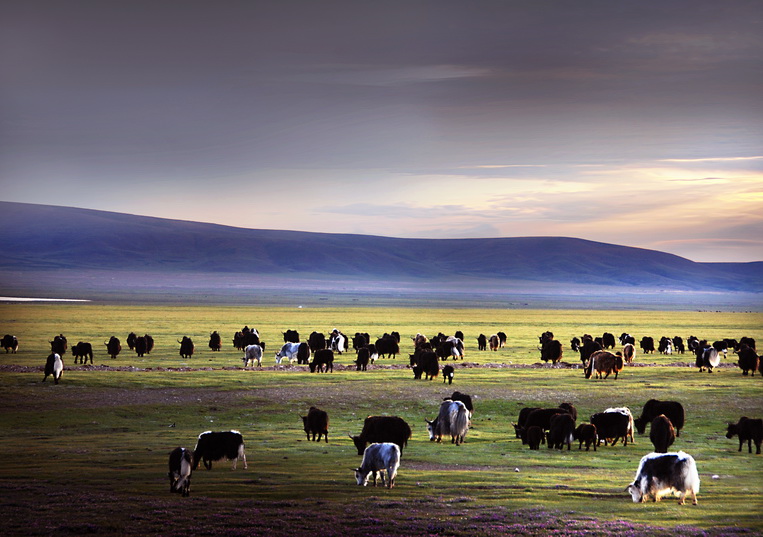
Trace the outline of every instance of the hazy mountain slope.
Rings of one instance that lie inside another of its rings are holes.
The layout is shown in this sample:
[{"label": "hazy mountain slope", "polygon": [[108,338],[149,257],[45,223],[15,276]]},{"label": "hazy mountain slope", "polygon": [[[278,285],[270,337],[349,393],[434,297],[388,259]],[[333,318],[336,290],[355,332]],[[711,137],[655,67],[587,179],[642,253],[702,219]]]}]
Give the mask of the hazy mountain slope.
[{"label": "hazy mountain slope", "polygon": [[560,237],[535,237],[455,240],[403,239],[357,235],[245,229],[73,208],[0,202],[0,238],[4,252],[0,269],[9,270],[95,269],[102,270],[184,272],[231,272],[288,276],[308,273],[330,276],[372,279],[450,279],[460,277],[521,280],[604,285],[664,287],[673,289],[763,291],[763,263],[696,263],[677,256],[655,251]]}]

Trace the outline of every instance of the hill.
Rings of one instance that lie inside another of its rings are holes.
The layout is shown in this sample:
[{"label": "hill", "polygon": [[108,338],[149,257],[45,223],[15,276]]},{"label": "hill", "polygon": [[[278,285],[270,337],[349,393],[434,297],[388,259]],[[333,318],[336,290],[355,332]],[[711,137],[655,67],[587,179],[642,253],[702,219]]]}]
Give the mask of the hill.
[{"label": "hill", "polygon": [[562,237],[534,237],[483,239],[405,239],[374,236],[249,229],[66,207],[0,202],[0,239],[5,254],[0,261],[0,271],[8,275],[80,272],[117,273],[137,279],[141,274],[221,276],[244,273],[264,280],[316,278],[321,281],[432,282],[464,282],[469,285],[491,282],[550,284],[560,287],[593,285],[635,290],[648,288],[676,291],[704,291],[763,292],[763,263],[698,263],[664,252]]}]

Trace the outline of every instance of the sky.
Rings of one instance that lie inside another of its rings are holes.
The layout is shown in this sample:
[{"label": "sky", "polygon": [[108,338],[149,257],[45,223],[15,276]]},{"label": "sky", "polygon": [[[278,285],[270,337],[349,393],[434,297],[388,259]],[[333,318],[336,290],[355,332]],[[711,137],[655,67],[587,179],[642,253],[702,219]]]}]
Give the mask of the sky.
[{"label": "sky", "polygon": [[564,236],[665,251],[697,261],[763,261],[763,2],[730,0],[484,1],[323,1],[14,0],[0,3],[0,196],[2,200],[87,208],[243,227],[425,238]]}]

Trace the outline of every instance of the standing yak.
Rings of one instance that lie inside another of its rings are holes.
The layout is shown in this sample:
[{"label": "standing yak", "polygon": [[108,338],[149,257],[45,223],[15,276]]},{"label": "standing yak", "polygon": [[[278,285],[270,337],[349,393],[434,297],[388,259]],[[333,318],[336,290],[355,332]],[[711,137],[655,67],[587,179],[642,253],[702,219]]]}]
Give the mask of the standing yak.
[{"label": "standing yak", "polygon": [[116,359],[117,355],[121,352],[122,349],[120,340],[116,336],[111,336],[108,342],[104,342],[107,349],[107,353],[109,354],[112,359]]},{"label": "standing yak", "polygon": [[220,352],[222,344],[220,335],[217,331],[213,331],[210,335],[210,337],[208,345],[210,349],[214,352]]},{"label": "standing yak", "polygon": [[3,336],[1,345],[4,349],[6,353],[11,352],[15,354],[18,349],[18,340],[16,336],[8,334]]},{"label": "standing yak", "polygon": [[183,336],[182,341],[179,340],[180,346],[179,354],[184,358],[190,358],[194,354],[195,348],[191,338],[187,336]]}]

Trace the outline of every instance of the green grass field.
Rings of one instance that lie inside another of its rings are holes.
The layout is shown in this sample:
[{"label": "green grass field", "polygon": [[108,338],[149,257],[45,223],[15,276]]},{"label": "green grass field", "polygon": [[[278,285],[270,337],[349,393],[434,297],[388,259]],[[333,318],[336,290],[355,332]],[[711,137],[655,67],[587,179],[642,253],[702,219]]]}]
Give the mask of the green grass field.
[{"label": "green grass field", "polygon": [[[710,340],[748,336],[763,340],[763,315],[755,313],[617,311],[346,308],[151,307],[74,304],[7,304],[0,306],[0,332],[14,334],[21,340],[18,354],[0,354],[0,441],[6,456],[0,470],[2,506],[8,535],[97,534],[124,535],[507,535],[645,535],[758,534],[763,532],[763,456],[737,452],[738,441],[725,439],[725,424],[742,416],[763,417],[763,377],[743,378],[732,353],[713,374],[697,372],[691,355],[637,355],[635,366],[625,368],[617,380],[585,380],[581,368],[540,366],[537,335],[549,329],[566,345],[565,364],[578,366],[580,362],[567,343],[574,335],[630,332],[636,336],[696,336]],[[530,450],[515,439],[512,424],[522,406],[556,406],[565,400],[576,404],[580,422],[609,406],[629,406],[637,416],[648,398],[679,400],[687,410],[687,424],[672,448],[695,456],[702,481],[698,506],[680,506],[670,498],[659,503],[633,504],[624,489],[633,478],[640,458],[653,449],[647,435],[637,436],[635,445],[599,448],[598,452]],[[334,374],[310,374],[301,366],[275,367],[273,356],[286,329],[298,329],[304,340],[313,329],[327,333],[335,327],[350,335],[359,330],[377,336],[396,329],[403,336],[401,357],[381,360],[366,372],[353,371],[353,352],[338,357]],[[413,437],[404,452],[396,489],[357,488],[351,469],[360,462],[347,432],[357,433],[369,414],[400,415],[413,427]],[[194,472],[190,499],[168,494],[167,453],[178,445],[192,448],[200,431],[238,429],[245,437],[249,469],[232,471],[228,462]],[[465,332],[467,358],[457,364],[454,385],[416,380],[405,366],[415,333],[450,333]],[[424,420],[435,416],[440,400],[456,389],[474,396],[475,414],[464,446],[429,443]],[[74,367],[69,353],[61,384],[40,383],[50,338],[62,332],[71,342],[90,341],[96,349],[95,367]],[[257,328],[268,345],[263,369],[241,370],[241,353],[230,344],[234,332],[245,325]],[[329,443],[306,442],[300,418],[312,404],[330,412]],[[155,351],[141,359],[131,353],[124,342],[128,332],[149,333],[156,339]],[[509,343],[497,352],[477,352],[476,336],[506,331]],[[123,340],[120,358],[111,361],[102,343],[112,334]],[[197,352],[190,360],[179,357],[177,338],[192,336]],[[224,350],[213,354],[206,345],[212,329],[223,334]]]}]

